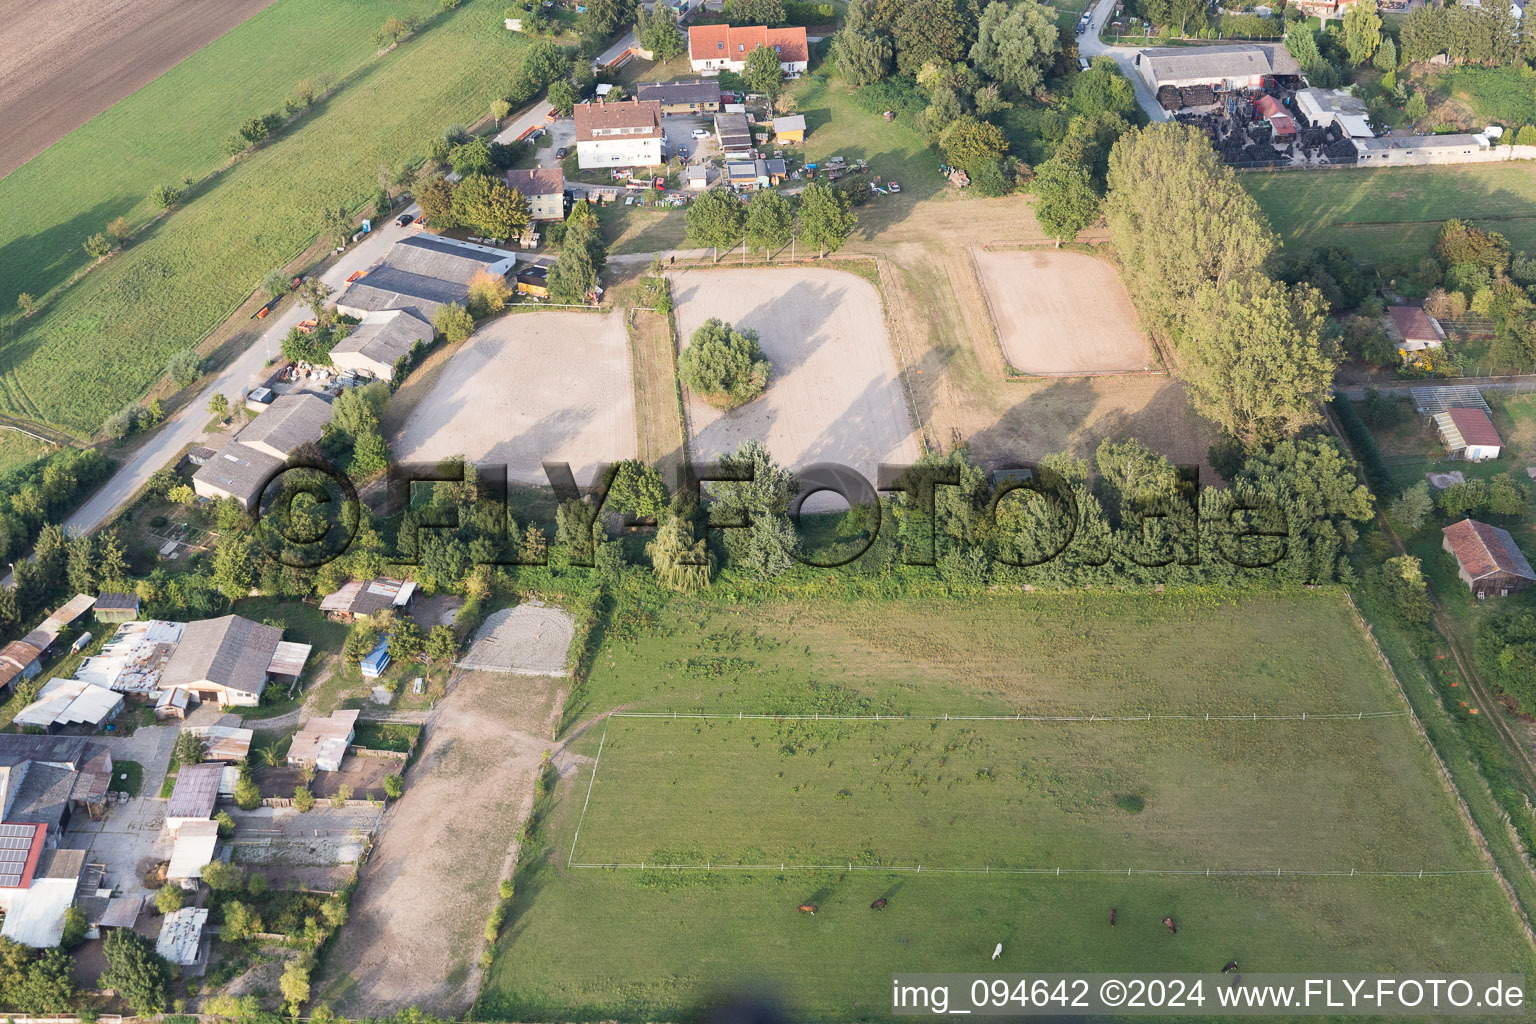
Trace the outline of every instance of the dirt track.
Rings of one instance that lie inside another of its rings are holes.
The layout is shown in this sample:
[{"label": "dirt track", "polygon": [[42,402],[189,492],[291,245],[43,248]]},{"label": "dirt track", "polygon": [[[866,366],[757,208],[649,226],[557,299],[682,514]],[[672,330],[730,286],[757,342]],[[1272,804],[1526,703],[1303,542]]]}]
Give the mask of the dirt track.
[{"label": "dirt track", "polygon": [[1004,354],[1012,367],[1028,374],[1063,375],[1142,371],[1157,364],[1147,337],[1138,326],[1136,312],[1114,265],[1084,253],[1064,250],[986,251],[972,251],[989,301]]},{"label": "dirt track", "polygon": [[4,126],[5,146],[0,147],[0,178],[5,176],[79,126],[273,2],[269,0],[98,0],[86,4],[76,0],[0,0],[0,24],[5,25],[5,45],[0,48],[0,126]]},{"label": "dirt track", "polygon": [[352,1019],[380,1015],[411,1006],[457,1018],[472,1003],[479,984],[478,960],[485,921],[497,899],[497,884],[521,823],[532,808],[534,778],[564,699],[557,680],[487,673],[465,673],[442,702],[427,729],[424,748],[406,776],[406,794],[388,813],[335,949],[325,958],[325,977],[315,988],[316,996]]}]

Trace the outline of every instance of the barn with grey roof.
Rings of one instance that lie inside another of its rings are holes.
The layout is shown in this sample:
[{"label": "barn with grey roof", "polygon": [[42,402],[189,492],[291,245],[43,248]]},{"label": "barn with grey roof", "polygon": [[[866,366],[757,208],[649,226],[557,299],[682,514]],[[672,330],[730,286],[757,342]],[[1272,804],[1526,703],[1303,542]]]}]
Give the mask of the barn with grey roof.
[{"label": "barn with grey roof", "polygon": [[338,311],[361,319],[371,312],[404,309],[430,322],[439,307],[450,304],[466,305],[469,283],[477,274],[484,273],[494,277],[505,277],[515,262],[514,254],[489,247],[421,233],[395,243],[381,260],[347,288],[336,300]]},{"label": "barn with grey roof", "polygon": [[353,331],[333,347],[330,354],[332,364],[340,369],[385,381],[393,380],[397,364],[412,352],[416,345],[429,345],[435,335],[433,326],[418,314],[405,309],[370,312]]}]

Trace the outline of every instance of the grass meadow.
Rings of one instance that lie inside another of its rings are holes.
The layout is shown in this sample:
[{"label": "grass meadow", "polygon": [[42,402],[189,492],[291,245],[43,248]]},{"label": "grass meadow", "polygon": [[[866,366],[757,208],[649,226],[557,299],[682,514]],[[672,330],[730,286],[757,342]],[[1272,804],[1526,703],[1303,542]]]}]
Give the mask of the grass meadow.
[{"label": "grass meadow", "polygon": [[1388,258],[1416,260],[1427,254],[1442,221],[1457,217],[1505,234],[1515,248],[1536,253],[1536,176],[1525,161],[1503,163],[1310,173],[1284,172],[1240,174],[1239,181],[1254,195],[1288,250],[1299,253],[1320,245],[1340,245],[1365,258],[1379,262]]},{"label": "grass meadow", "polygon": [[[459,10],[430,21],[426,30],[384,57],[361,68],[340,91],[280,139],[245,158],[129,248],[67,290],[0,346],[0,410],[89,435],[110,412],[139,397],[160,377],[168,355],[199,340],[243,302],[267,270],[293,259],[313,241],[323,205],[356,207],[373,194],[379,168],[419,154],[425,140],[448,124],[473,122],[504,89],[507,75],[527,42],[501,26],[501,7],[490,0],[472,0]],[[368,26],[399,5],[369,4]],[[230,126],[221,122],[211,136],[222,141]],[[283,91],[302,76],[284,74]]]},{"label": "grass meadow", "polygon": [[[726,607],[682,604],[664,613],[623,612],[613,620],[586,683],[588,716],[600,711],[858,715],[1029,714],[1196,715],[1199,721],[1060,723],[945,721],[856,722],[614,717],[589,723],[526,844],[513,911],[476,1010],[483,1018],[687,1019],[713,1001],[747,989],[769,993],[799,1018],[853,1020],[883,1018],[893,971],[1216,970],[1231,958],[1249,970],[1529,970],[1536,962],[1501,891],[1484,866],[1424,744],[1406,717],[1298,722],[1205,722],[1202,715],[1395,712],[1405,707],[1336,591],[1225,599],[1193,595],[996,595],[984,600]],[[1430,878],[1125,874],[1127,870],[1472,871]],[[690,864],[690,871],[580,865]],[[1057,866],[1102,874],[1017,874]],[[780,862],[851,867],[779,870]]]}]

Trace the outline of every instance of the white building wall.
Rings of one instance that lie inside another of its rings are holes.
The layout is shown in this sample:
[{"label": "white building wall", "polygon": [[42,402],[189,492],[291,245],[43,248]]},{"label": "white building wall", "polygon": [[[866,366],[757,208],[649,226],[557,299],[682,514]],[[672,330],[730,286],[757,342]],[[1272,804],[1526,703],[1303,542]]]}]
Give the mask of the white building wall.
[{"label": "white building wall", "polygon": [[597,169],[636,166],[655,166],[663,162],[660,138],[630,138],[614,137],[578,142],[578,166],[582,169]]}]

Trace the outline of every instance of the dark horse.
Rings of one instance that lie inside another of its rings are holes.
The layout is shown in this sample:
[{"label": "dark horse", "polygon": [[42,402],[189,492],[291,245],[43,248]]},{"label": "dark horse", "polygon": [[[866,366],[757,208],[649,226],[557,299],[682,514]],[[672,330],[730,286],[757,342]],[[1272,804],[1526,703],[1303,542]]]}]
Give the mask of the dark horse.
[{"label": "dark horse", "polygon": [[884,909],[888,903],[888,899],[885,897],[881,897],[876,900],[870,905],[872,909],[877,910]]}]

